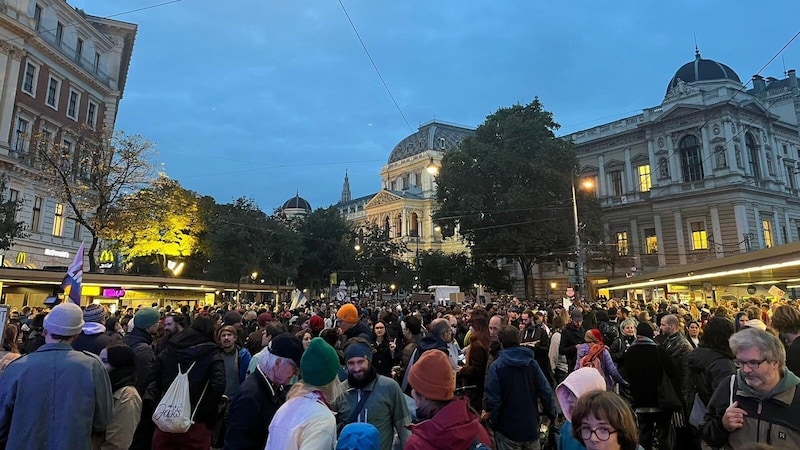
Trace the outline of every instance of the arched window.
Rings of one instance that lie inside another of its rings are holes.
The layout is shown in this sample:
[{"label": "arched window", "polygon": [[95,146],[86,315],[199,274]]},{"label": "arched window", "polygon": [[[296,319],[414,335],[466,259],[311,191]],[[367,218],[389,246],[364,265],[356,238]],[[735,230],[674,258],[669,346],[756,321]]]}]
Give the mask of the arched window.
[{"label": "arched window", "polygon": [[681,158],[683,177],[683,182],[688,182],[699,181],[704,179],[702,154],[698,139],[692,135],[688,135],[681,140],[679,146]]},{"label": "arched window", "polygon": [[402,214],[398,214],[394,219],[393,227],[394,229],[394,236],[392,237],[401,237],[403,236],[402,231],[403,233],[402,224]]},{"label": "arched window", "polygon": [[385,232],[387,237],[391,236],[390,235],[390,220],[388,215],[387,215],[384,220],[384,232]]},{"label": "arched window", "polygon": [[751,175],[757,179],[761,179],[758,160],[758,147],[755,140],[753,136],[748,132],[745,136],[745,141],[747,153],[747,161],[749,170]]},{"label": "arched window", "polygon": [[412,213],[410,217],[409,228],[409,236],[415,237],[419,237],[419,225],[418,216],[416,213]]}]

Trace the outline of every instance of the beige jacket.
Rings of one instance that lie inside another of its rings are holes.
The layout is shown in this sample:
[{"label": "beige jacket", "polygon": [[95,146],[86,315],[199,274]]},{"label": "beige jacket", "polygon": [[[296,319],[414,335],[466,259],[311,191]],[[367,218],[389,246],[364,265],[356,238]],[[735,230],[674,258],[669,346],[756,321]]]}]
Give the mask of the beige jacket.
[{"label": "beige jacket", "polygon": [[139,423],[142,409],[142,401],[140,396],[134,386],[125,386],[113,392],[113,404],[112,417],[105,432],[105,440],[97,437],[93,438],[93,450],[127,450],[130,446],[133,438],[134,432]]}]

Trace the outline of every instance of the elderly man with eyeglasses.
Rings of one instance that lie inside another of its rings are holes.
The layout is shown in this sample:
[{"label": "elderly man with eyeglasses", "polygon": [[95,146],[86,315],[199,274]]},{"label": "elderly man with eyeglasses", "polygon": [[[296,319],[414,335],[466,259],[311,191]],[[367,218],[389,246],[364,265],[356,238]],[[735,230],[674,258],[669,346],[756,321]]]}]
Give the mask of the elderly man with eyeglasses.
[{"label": "elderly man with eyeglasses", "polygon": [[712,447],[740,448],[752,443],[762,443],[778,448],[800,448],[800,379],[785,367],[786,351],[779,339],[769,332],[749,328],[734,334],[729,340],[738,370],[730,379],[719,384],[709,402],[701,437]]}]

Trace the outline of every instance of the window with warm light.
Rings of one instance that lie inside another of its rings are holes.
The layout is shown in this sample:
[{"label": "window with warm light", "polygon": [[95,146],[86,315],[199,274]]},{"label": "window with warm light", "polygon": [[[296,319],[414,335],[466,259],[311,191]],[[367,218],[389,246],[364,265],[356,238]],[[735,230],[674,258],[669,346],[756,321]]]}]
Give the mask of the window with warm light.
[{"label": "window with warm light", "polygon": [[63,236],[64,220],[64,205],[58,202],[55,207],[53,226],[52,232],[53,236]]},{"label": "window with warm light", "polygon": [[627,256],[629,253],[628,239],[628,235],[627,231],[621,231],[616,233],[616,238],[617,248],[619,256]]},{"label": "window with warm light", "polygon": [[651,177],[651,171],[649,165],[642,165],[637,168],[639,179],[639,186],[641,192],[646,192],[650,190],[652,186]]},{"label": "window with warm light", "polygon": [[708,249],[708,243],[707,232],[705,226],[705,222],[698,221],[696,222],[691,222],[690,224],[692,243],[692,250],[703,250]]},{"label": "window with warm light", "polygon": [[774,246],[772,226],[770,220],[766,219],[767,220],[762,220],[762,225],[763,235],[765,247],[769,248]]},{"label": "window with warm light", "polygon": [[648,228],[644,230],[645,252],[647,254],[658,254],[658,240],[655,228]]}]

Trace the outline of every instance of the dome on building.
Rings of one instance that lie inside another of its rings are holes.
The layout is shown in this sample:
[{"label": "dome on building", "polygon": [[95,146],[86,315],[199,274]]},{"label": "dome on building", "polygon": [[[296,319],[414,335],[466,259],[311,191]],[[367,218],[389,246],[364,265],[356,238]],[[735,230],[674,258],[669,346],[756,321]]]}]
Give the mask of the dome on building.
[{"label": "dome on building", "polygon": [[299,192],[296,196],[291,198],[284,203],[281,209],[283,210],[292,209],[301,209],[309,212],[313,210],[312,209],[310,203],[306,200],[299,196]]},{"label": "dome on building", "polygon": [[389,164],[429,150],[434,150],[444,152],[457,148],[463,140],[463,139],[475,133],[473,129],[446,123],[431,121],[419,127],[418,131],[405,138],[396,145],[390,154],[388,161]]},{"label": "dome on building", "polygon": [[677,86],[679,80],[688,83],[699,81],[730,80],[741,83],[739,76],[728,66],[713,60],[705,59],[701,58],[699,51],[697,51],[695,60],[685,64],[677,71],[670,81],[667,87],[667,94],[673,88]]}]

